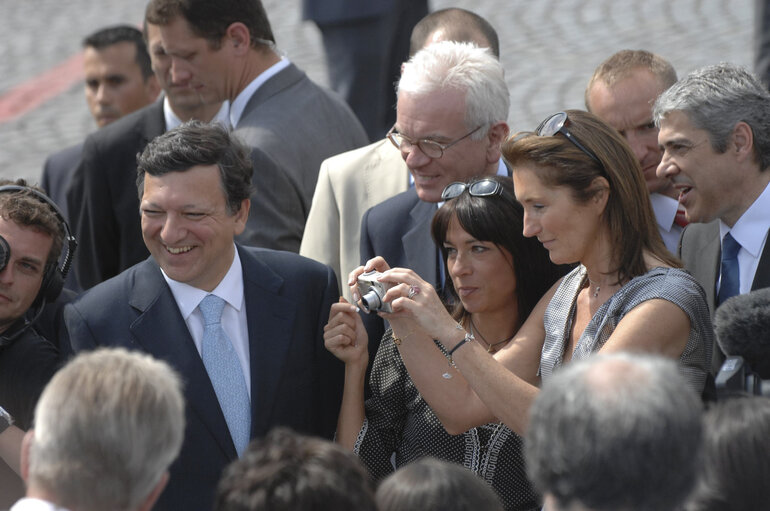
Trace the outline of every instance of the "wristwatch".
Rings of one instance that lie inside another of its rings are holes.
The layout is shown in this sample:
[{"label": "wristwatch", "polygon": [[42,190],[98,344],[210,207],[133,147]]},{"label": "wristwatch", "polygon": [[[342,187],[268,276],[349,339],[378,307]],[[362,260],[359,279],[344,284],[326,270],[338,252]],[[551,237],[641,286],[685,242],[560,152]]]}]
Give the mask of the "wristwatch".
[{"label": "wristwatch", "polygon": [[9,413],[0,406],[0,434],[2,434],[7,428],[13,424],[13,419]]}]

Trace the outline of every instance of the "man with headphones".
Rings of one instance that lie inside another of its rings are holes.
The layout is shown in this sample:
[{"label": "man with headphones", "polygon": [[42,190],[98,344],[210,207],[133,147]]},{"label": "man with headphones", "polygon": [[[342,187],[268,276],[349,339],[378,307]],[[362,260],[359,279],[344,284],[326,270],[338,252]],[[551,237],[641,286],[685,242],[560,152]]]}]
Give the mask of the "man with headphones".
[{"label": "man with headphones", "polygon": [[[61,290],[63,281],[75,245],[65,221],[54,204],[39,189],[27,186],[23,179],[14,182],[0,180],[0,404],[10,415],[21,429],[28,429],[31,425],[35,403],[44,387],[58,368],[60,357],[58,349],[32,327],[46,304],[55,300]],[[56,266],[66,238],[68,244],[66,261],[61,269]]]}]

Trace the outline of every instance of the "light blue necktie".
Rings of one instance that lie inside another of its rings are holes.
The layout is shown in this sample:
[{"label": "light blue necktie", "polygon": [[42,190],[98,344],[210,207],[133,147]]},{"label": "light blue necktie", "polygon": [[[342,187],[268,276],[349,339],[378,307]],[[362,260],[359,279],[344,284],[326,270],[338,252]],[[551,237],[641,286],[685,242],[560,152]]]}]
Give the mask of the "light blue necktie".
[{"label": "light blue necktie", "polygon": [[204,328],[201,351],[201,357],[215,391],[237,452],[240,457],[248,445],[250,436],[251,408],[245,380],[239,360],[230,340],[221,325],[221,317],[225,304],[224,300],[210,293],[200,302],[199,307],[204,319]]},{"label": "light blue necktie", "polygon": [[720,286],[718,296],[718,305],[722,303],[730,297],[740,294],[740,282],[739,265],[737,256],[741,246],[728,232],[722,240],[720,279]]}]

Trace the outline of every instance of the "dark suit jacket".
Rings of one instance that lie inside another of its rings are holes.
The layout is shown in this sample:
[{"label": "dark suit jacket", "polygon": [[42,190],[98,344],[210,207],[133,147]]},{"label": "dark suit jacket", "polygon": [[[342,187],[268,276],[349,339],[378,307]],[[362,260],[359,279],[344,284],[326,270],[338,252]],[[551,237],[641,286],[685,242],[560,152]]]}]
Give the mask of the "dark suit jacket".
[{"label": "dark suit jacket", "polygon": [[[704,289],[710,311],[713,317],[716,307],[716,283],[720,274],[721,258],[721,245],[719,229],[719,220],[707,224],[693,223],[688,225],[683,231],[680,240],[678,254],[687,270],[695,277]],[[770,287],[770,246],[766,243],[757,268],[751,288],[753,290]],[[712,370],[715,375],[718,371],[725,357],[723,352],[715,344],[712,360]]]},{"label": "dark suit jacket", "polygon": [[[277,188],[271,181],[269,192],[272,207],[277,210],[273,213],[267,212],[275,221],[266,222],[260,214],[250,214],[245,231],[238,239],[241,243],[298,252],[322,161],[331,156],[368,144],[368,139],[359,121],[341,98],[314,83],[297,67],[291,64],[264,82],[249,100],[234,132],[252,149],[256,180],[262,175],[281,177],[291,184]],[[256,181],[256,197],[252,201],[252,210],[258,200],[266,200],[265,187]]]},{"label": "dark suit jacket", "polygon": [[59,208],[63,214],[65,218],[69,221],[66,198],[66,194],[69,184],[76,169],[79,164],[84,145],[82,142],[71,146],[51,155],[46,159],[41,177],[41,187]]},{"label": "dark suit jacket", "polygon": [[[331,305],[338,297],[336,279],[329,267],[294,254],[269,250],[239,247],[244,277],[245,302],[247,307],[251,373],[252,438],[262,436],[276,425],[285,425],[303,433],[333,438],[342,389],[343,367],[324,347],[322,335]],[[102,346],[119,346],[143,351],[168,362],[179,371],[185,384],[186,414],[187,423],[182,451],[170,471],[170,480],[155,510],[211,509],[216,485],[223,468],[237,457],[226,423],[205,368],[171,292],[154,260],[150,258],[87,292],[79,301],[65,308],[65,321],[75,351]]]},{"label": "dark suit jacket", "polygon": [[147,258],[149,254],[142,240],[139,216],[139,204],[136,183],[136,157],[152,139],[165,131],[162,97],[153,104],[127,115],[92,134],[86,139],[80,164],[75,171],[66,196],[72,225],[79,244],[72,269],[82,289],[87,289],[119,273],[123,270]]},{"label": "dark suit jacket", "polygon": [[[402,267],[412,269],[425,280],[433,284],[437,289],[441,289],[438,260],[438,251],[432,239],[430,229],[432,218],[437,209],[436,204],[421,201],[413,187],[369,209],[362,217],[360,245],[361,264],[376,256],[382,256],[391,267]],[[366,314],[362,316],[369,338],[369,352],[372,361],[386,327],[384,321],[375,314]]]}]

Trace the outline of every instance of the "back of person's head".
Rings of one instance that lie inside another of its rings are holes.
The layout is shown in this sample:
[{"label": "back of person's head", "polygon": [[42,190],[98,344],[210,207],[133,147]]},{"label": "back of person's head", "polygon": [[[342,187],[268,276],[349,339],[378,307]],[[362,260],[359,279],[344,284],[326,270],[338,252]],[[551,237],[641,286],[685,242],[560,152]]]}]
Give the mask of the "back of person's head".
[{"label": "back of person's head", "polygon": [[696,479],[702,428],[700,400],[680,374],[674,361],[649,355],[619,353],[610,355],[597,355],[566,365],[545,383],[531,410],[529,427],[525,440],[525,459],[531,480],[547,499],[554,499],[560,508],[577,505],[596,511],[663,511],[677,509],[691,491]]},{"label": "back of person's head", "polygon": [[703,455],[699,480],[696,488],[685,507],[685,511],[737,511],[765,509],[770,501],[770,430],[770,399],[763,397],[732,398],[716,404],[705,414],[704,423]]},{"label": "back of person's head", "polygon": [[240,459],[233,462],[225,470],[218,486],[214,511],[320,511],[324,510],[347,511],[376,511],[371,481],[366,470],[356,455],[327,440],[298,434],[286,428],[275,428],[262,439],[253,441]]},{"label": "back of person's head", "polygon": [[456,464],[432,458],[423,458],[402,467],[385,479],[377,489],[376,500],[379,511],[404,511],[409,510],[432,511],[502,511],[503,507],[498,497],[487,483],[464,467]]},{"label": "back of person's head", "polygon": [[613,254],[621,278],[631,278],[648,272],[643,250],[648,250],[661,260],[672,266],[681,266],[680,262],[670,255],[660,236],[639,162],[626,142],[619,133],[593,114],[579,110],[567,110],[566,129],[586,148],[596,156],[595,160],[560,133],[550,136],[538,136],[529,132],[522,132],[512,135],[502,146],[503,157],[515,173],[518,166],[534,166],[540,181],[548,187],[567,187],[576,201],[584,203],[594,198],[598,193],[605,193],[600,185],[604,179],[609,186],[608,196],[603,218],[609,229],[612,245],[617,253]]},{"label": "back of person's head", "polygon": [[672,112],[677,111],[683,112],[696,129],[704,130],[708,133],[711,146],[717,153],[725,153],[737,122],[744,122],[749,125],[753,133],[754,155],[761,171],[770,168],[770,93],[761,83],[757,77],[742,67],[727,63],[721,63],[696,70],[677,82],[663,93],[655,103],[653,113],[656,124],[660,125],[662,119]]},{"label": "back of person's head", "polygon": [[153,75],[150,58],[143,33],[135,27],[128,25],[117,25],[101,29],[85,37],[82,43],[83,48],[93,48],[96,50],[101,50],[121,42],[128,42],[134,44],[136,51],[136,62],[141,69],[142,75],[145,79],[152,77]]},{"label": "back of person's head", "polygon": [[250,198],[253,167],[247,146],[232,133],[218,123],[205,123],[198,121],[190,121],[153,139],[138,158],[137,167],[137,185],[140,198],[143,192],[144,178],[145,174],[158,177],[171,172],[183,172],[197,166],[217,165],[220,171],[220,175],[229,215],[239,211],[243,200]]},{"label": "back of person's head", "polygon": [[[456,220],[461,228],[477,240],[491,242],[508,252],[513,257],[513,270],[516,277],[516,293],[518,313],[521,322],[526,319],[538,301],[558,278],[563,275],[564,269],[552,263],[545,248],[536,238],[523,237],[523,208],[514,196],[512,179],[507,176],[496,176],[485,179],[497,182],[500,187],[499,193],[487,196],[476,196],[471,194],[470,186],[479,180],[472,180],[460,195],[448,201],[436,211],[432,223],[432,235],[434,242],[442,252],[442,256],[446,265],[448,254],[445,244],[451,221]],[[465,312],[451,278],[447,275],[445,289],[452,299],[450,302],[455,304],[454,317],[459,320]]]},{"label": "back of person's head", "polygon": [[470,137],[474,140],[479,140],[486,135],[489,127],[498,122],[507,120],[510,104],[509,92],[504,77],[504,71],[500,63],[487,48],[480,48],[473,44],[450,41],[442,41],[430,45],[417,52],[404,66],[397,88],[397,95],[407,94],[415,96],[424,96],[443,91],[465,91],[465,124],[469,131],[483,125],[486,129],[480,129]]},{"label": "back of person's head", "polygon": [[41,491],[59,506],[79,511],[133,510],[159,495],[167,478],[167,469],[179,453],[184,435],[184,404],[179,377],[168,365],[147,355],[120,349],[102,349],[78,355],[56,374],[46,387],[36,407],[34,430],[29,435],[27,479],[29,492]]},{"label": "back of person's head", "polygon": [[765,288],[732,297],[721,304],[717,309],[714,316],[714,328],[720,348],[727,356],[740,356],[744,358],[753,372],[763,379],[770,379],[770,288]]},{"label": "back of person's head", "polygon": [[650,72],[660,83],[661,89],[665,90],[677,81],[677,74],[672,64],[662,57],[645,50],[630,50],[626,49],[617,52],[609,57],[598,66],[588,83],[585,93],[585,103],[587,110],[591,111],[589,93],[596,82],[604,82],[609,88],[613,88],[615,84],[629,77],[636,71],[642,69]]},{"label": "back of person's head", "polygon": [[462,8],[445,8],[430,13],[419,21],[412,30],[410,42],[410,57],[433,41],[443,40],[473,43],[480,47],[487,47],[497,59],[500,55],[498,34],[489,22],[477,14]]},{"label": "back of person's head", "polygon": [[270,23],[261,0],[218,0],[214,2],[210,0],[150,0],[145,13],[145,22],[163,26],[168,25],[180,17],[186,21],[195,35],[208,40],[210,48],[215,49],[220,48],[222,40],[229,26],[234,23],[242,23],[249,29],[252,48],[268,47],[274,44],[275,40]]}]

